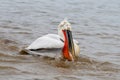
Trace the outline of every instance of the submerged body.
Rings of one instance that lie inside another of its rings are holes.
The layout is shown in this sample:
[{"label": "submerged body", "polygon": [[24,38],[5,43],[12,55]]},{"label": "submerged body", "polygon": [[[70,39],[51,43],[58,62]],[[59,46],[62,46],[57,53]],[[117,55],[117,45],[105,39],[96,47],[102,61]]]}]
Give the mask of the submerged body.
[{"label": "submerged body", "polygon": [[61,49],[62,54],[60,55],[65,59],[66,59],[70,61],[76,60],[79,55],[80,51],[80,49],[77,43],[79,43],[75,40],[73,40],[72,36],[71,27],[68,21],[64,20],[65,21],[62,21],[58,27],[58,34],[60,35],[54,34],[48,34],[41,37],[37,39],[30,45],[25,49],[30,50],[34,50],[49,49]]}]

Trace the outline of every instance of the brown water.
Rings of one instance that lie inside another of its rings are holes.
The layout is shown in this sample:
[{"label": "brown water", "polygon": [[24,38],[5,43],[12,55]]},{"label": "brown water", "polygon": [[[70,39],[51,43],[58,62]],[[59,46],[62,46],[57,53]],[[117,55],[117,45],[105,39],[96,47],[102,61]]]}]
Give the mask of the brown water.
[{"label": "brown water", "polygon": [[[101,1],[95,0],[73,0],[75,1],[67,0],[0,0],[0,80],[120,80],[120,76],[119,78],[120,72],[120,0],[99,0]],[[78,40],[80,44],[79,44],[81,48],[81,54],[79,58],[78,62],[72,63],[74,62],[66,62],[53,59],[54,58],[40,56],[22,55],[19,54],[19,51],[28,45],[37,38],[41,36],[42,35],[49,33],[57,33],[57,24],[65,18],[63,17],[67,17],[70,22],[71,22],[73,30],[73,34],[74,38]]]}]

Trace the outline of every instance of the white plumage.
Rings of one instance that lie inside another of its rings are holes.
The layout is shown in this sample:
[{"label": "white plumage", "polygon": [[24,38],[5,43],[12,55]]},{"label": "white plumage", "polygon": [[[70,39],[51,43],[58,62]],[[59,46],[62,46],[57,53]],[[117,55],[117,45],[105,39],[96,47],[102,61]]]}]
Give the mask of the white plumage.
[{"label": "white plumage", "polygon": [[[55,34],[46,34],[48,35],[43,35],[45,36],[40,37],[37,39],[30,45],[26,48],[27,50],[34,49],[32,50],[42,49],[46,49],[59,48],[63,48],[64,44],[63,41],[65,40],[62,41],[61,37],[59,35]],[[78,41],[74,40],[73,39],[74,43],[78,44]],[[60,39],[61,39],[61,40],[60,41]]]},{"label": "white plumage", "polygon": [[48,48],[61,48],[65,45],[64,44],[60,39],[60,36],[55,34],[49,34],[45,35],[37,39],[30,45],[25,49],[36,49],[34,50],[44,48],[50,49]]}]

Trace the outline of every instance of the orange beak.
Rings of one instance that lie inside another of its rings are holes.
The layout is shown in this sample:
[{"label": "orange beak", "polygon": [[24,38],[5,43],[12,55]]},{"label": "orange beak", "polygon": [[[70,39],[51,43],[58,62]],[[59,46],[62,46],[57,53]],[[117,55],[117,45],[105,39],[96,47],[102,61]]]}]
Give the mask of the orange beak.
[{"label": "orange beak", "polygon": [[74,56],[75,54],[73,41],[72,34],[70,30],[63,30],[64,38],[65,39],[64,42],[64,46],[62,52],[63,50],[63,57],[68,60],[70,61],[74,60]]}]

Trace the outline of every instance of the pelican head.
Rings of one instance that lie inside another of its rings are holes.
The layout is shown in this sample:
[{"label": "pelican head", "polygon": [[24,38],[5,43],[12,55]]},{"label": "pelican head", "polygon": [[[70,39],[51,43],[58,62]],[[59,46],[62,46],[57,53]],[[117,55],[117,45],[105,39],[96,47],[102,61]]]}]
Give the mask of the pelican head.
[{"label": "pelican head", "polygon": [[75,53],[74,44],[72,36],[72,32],[71,25],[67,20],[63,20],[58,26],[58,33],[61,37],[61,38],[64,42],[64,46],[62,50],[63,55],[62,53],[63,57],[64,58],[70,61],[75,60]]},{"label": "pelican head", "polygon": [[64,35],[62,31],[65,30],[70,30],[71,32],[72,28],[71,30],[71,25],[65,18],[63,21],[62,20],[58,26],[58,34],[60,35],[61,39],[65,40],[64,39]]}]

